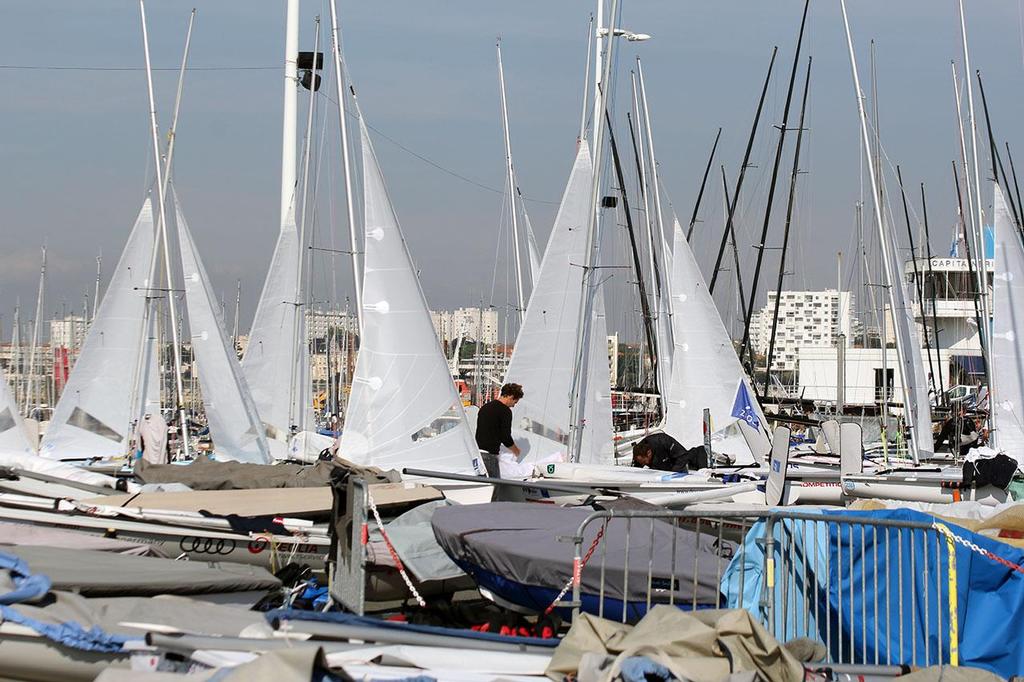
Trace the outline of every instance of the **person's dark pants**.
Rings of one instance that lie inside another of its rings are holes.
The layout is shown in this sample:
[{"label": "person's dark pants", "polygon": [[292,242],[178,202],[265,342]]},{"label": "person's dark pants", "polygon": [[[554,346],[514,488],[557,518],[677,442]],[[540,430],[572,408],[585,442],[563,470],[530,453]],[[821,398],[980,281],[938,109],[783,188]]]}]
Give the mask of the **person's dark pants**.
[{"label": "person's dark pants", "polygon": [[[517,486],[494,485],[491,501],[498,502],[526,502],[526,497],[523,489]],[[495,478],[501,478],[499,459],[498,454],[486,452],[481,452],[481,454],[488,477]]]}]

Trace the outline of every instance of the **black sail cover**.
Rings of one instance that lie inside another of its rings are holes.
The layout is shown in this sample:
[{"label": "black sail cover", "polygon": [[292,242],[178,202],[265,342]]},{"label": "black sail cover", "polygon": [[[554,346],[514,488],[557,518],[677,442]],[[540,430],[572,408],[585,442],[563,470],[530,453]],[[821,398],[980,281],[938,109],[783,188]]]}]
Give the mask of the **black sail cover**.
[{"label": "black sail cover", "polygon": [[[574,548],[570,539],[593,510],[534,503],[495,503],[481,505],[453,506],[436,510],[432,522],[435,538],[448,555],[483,586],[507,600],[534,608],[544,608],[536,599],[549,590],[557,592],[572,578]],[[645,518],[611,518],[581,575],[581,592],[584,597],[584,610],[594,610],[585,597],[631,602],[630,612],[639,604],[646,605],[649,591],[652,604],[673,602],[689,609],[695,594],[698,607],[719,606],[719,582],[736,547],[714,535],[695,533],[667,522]],[[588,524],[583,533],[582,552],[585,556],[605,521],[597,519]]]}]

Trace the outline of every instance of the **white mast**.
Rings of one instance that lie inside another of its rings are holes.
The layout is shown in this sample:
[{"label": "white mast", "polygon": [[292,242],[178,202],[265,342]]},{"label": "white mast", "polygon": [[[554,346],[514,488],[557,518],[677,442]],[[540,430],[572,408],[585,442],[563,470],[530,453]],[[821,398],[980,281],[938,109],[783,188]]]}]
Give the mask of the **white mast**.
[{"label": "white mast", "polygon": [[315,29],[313,59],[309,89],[309,96],[303,158],[302,195],[302,214],[300,219],[298,235],[299,257],[296,270],[296,280],[295,291],[299,293],[298,307],[293,320],[293,346],[297,351],[296,356],[291,363],[289,411],[289,423],[298,426],[300,431],[307,429],[305,407],[310,397],[305,394],[305,368],[309,365],[305,357],[308,352],[308,345],[305,338],[305,322],[308,309],[309,292],[304,290],[302,284],[303,270],[306,254],[306,221],[308,205],[309,173],[315,108],[317,57],[320,41],[320,16],[315,18]]},{"label": "white mast", "polygon": [[[898,326],[895,317],[899,309],[895,287],[902,286],[902,282],[893,278],[893,258],[896,254],[890,254],[890,241],[885,232],[881,203],[879,199],[879,189],[874,160],[870,152],[871,148],[866,116],[850,29],[847,14],[845,0],[840,0],[857,103],[865,155],[867,160],[875,217],[879,232],[879,239],[882,258],[885,265],[887,289],[890,307],[893,312],[894,324]],[[896,338],[897,357],[902,371],[902,386],[906,416],[910,417],[916,412],[911,386],[912,376],[908,376],[907,367],[904,356],[911,350],[903,347],[903,336],[897,333]],[[930,433],[920,433],[915,419],[907,419],[914,428],[912,454],[914,462],[918,462],[923,438],[930,438]],[[887,384],[887,379],[883,377],[883,384]]]},{"label": "white mast", "polygon": [[45,291],[46,255],[46,246],[41,247],[42,259],[35,315],[33,326],[32,339],[29,354],[29,364],[25,397],[25,408],[26,416],[30,416],[35,393],[34,381],[36,368],[36,355],[39,336],[39,330]]},{"label": "white mast", "polygon": [[[988,296],[988,279],[986,263],[985,242],[977,135],[970,62],[967,40],[963,1],[958,0],[958,4],[965,69],[965,83],[967,91],[969,123],[970,127],[974,189],[977,200],[974,207],[976,220],[974,234],[976,249],[974,255],[977,263],[975,270],[982,312],[982,323],[979,327],[979,336],[986,361],[986,366],[991,374],[991,341],[989,337],[990,311]],[[989,386],[989,406],[995,405],[992,389],[993,382],[989,373],[987,382]],[[995,409],[989,409],[989,427],[995,429]]]},{"label": "white mast", "polygon": [[[89,323],[95,317],[99,304],[101,282],[102,264],[102,253],[96,257],[96,262],[97,268],[96,272],[95,289],[91,316],[89,316]],[[88,315],[88,309],[84,312]]]},{"label": "white mast", "polygon": [[140,12],[142,28],[151,126],[151,134],[158,191],[160,238],[164,254],[165,275],[168,287],[168,305],[172,342],[172,349],[174,364],[177,407],[179,412],[182,445],[184,458],[189,459],[188,426],[183,396],[184,392],[182,376],[177,310],[173,290],[173,275],[171,266],[166,219],[164,173],[162,167],[159,140],[159,132],[156,113],[144,0],[140,0]]},{"label": "white mast", "polygon": [[595,81],[596,101],[594,115],[593,174],[589,205],[583,268],[581,301],[577,326],[579,333],[576,340],[574,372],[570,397],[570,461],[579,463],[582,450],[585,407],[587,396],[587,364],[589,359],[593,304],[595,289],[593,276],[596,263],[596,254],[603,146],[607,83],[611,78],[615,42],[612,38],[620,0],[612,0],[610,27],[607,33],[607,59],[602,63],[600,53],[603,0],[598,0],[598,64],[603,66],[603,76]]},{"label": "white mast", "polygon": [[237,355],[237,350],[239,331],[239,312],[240,304],[241,282],[239,278],[236,282],[236,297],[234,313],[232,337],[231,336],[232,346]]},{"label": "white mast", "polygon": [[514,258],[516,274],[517,308],[519,325],[522,325],[525,312],[526,300],[524,293],[523,284],[520,243],[515,195],[516,186],[511,151],[507,104],[500,44],[500,36],[496,44],[504,143],[509,200],[508,206],[511,223],[514,247]]},{"label": "white mast", "polygon": [[297,110],[297,58],[299,34],[299,0],[287,0],[284,76],[284,95],[282,141],[281,204],[280,218],[282,226],[286,221],[294,200],[296,180]]},{"label": "white mast", "polygon": [[580,125],[578,141],[582,142],[586,135],[586,122],[588,107],[591,59],[594,34],[594,16],[591,14],[588,24],[588,32],[587,55],[585,65],[584,89],[582,100]]},{"label": "white mast", "polygon": [[336,4],[336,0],[330,0],[332,37],[341,142],[342,146],[343,166],[347,215],[349,227],[350,245],[358,327],[361,336],[363,328],[362,291],[362,270],[359,251],[358,232],[352,195],[351,166],[343,81],[343,64]]}]

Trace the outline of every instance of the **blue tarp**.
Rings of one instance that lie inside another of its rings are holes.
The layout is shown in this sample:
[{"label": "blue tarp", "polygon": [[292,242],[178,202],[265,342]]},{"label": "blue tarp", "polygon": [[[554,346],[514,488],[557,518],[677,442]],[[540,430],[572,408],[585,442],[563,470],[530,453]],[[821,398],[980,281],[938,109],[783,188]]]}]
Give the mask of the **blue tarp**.
[{"label": "blue tarp", "polygon": [[[949,609],[950,562],[948,544],[943,537],[922,530],[872,531],[870,526],[807,522],[779,517],[774,524],[775,585],[773,599],[765,599],[764,522],[755,523],[745,541],[745,551],[738,553],[724,575],[721,587],[729,606],[746,608],[768,626],[766,603],[774,604],[775,631],[782,640],[807,634],[827,644],[833,660],[919,665],[949,660],[951,624]],[[957,543],[955,547],[955,563],[959,664],[983,668],[1007,678],[1024,673],[1024,648],[1019,630],[1024,619],[1024,575]],[[1024,551],[955,526],[948,526],[956,535],[1017,565],[1024,565]],[[871,511],[828,511],[829,515],[930,523],[934,517],[907,509]],[[744,588],[740,594],[741,571]]]}]

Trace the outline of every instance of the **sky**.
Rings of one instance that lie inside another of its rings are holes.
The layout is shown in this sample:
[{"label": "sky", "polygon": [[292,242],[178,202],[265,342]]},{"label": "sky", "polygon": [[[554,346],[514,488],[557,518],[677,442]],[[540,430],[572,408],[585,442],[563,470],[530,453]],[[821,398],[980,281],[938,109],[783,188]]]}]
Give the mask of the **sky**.
[{"label": "sky", "polygon": [[[346,60],[412,255],[432,308],[508,302],[509,244],[502,218],[504,163],[494,44],[501,35],[516,172],[541,244],[546,238],[573,159],[579,122],[590,1],[384,0],[369,3],[338,0]],[[0,3],[0,231],[0,332],[7,341],[16,302],[28,320],[35,304],[40,246],[48,246],[46,315],[80,309],[93,288],[98,254],[106,283],[152,177],[151,145],[138,4],[121,0],[8,2]],[[147,5],[153,59],[160,125],[168,125],[189,10],[198,7],[175,154],[174,180],[214,286],[232,316],[236,281],[241,280],[243,330],[252,316],[279,226],[284,1],[194,2],[163,0]],[[734,183],[772,47],[780,49],[737,215],[741,267],[750,282],[793,54],[803,2],[796,0],[622,0],[622,26],[653,36],[644,43],[621,42],[612,102],[620,144],[627,145],[628,78],[636,56],[642,58],[665,203],[688,222],[715,131],[724,128],[716,160]],[[875,40],[879,122],[888,176],[898,163],[911,193],[913,232],[920,234],[919,183],[927,184],[933,250],[946,251],[957,205],[949,166],[959,150],[949,62],[962,62],[955,0],[853,0],[849,11],[863,86],[870,93],[868,44]],[[864,196],[856,105],[838,0],[812,0],[800,68],[814,56],[786,288],[836,286],[836,251],[844,251],[846,287],[856,278],[854,204]],[[969,0],[966,4],[972,68],[982,70],[997,139],[1024,150],[1015,122],[1024,119],[1024,63],[1020,0]],[[317,110],[317,244],[325,248],[347,248],[333,87],[323,88]],[[756,304],[775,283],[795,131],[789,131]],[[722,194],[717,173],[709,183],[693,247],[709,275],[723,224]],[[353,288],[345,258],[324,256],[315,264],[314,298],[340,307]],[[626,270],[608,270],[619,292],[611,297],[611,325],[635,331],[635,299]],[[303,0],[301,49],[312,49],[315,15],[330,16],[326,3]],[[627,263],[621,227],[606,227],[607,263]],[[718,300],[727,321],[737,317],[730,274]],[[902,207],[890,204],[902,232]],[[796,128],[798,89],[789,125]],[[888,177],[890,201],[898,192]],[[304,90],[298,112],[305,121]]]}]

